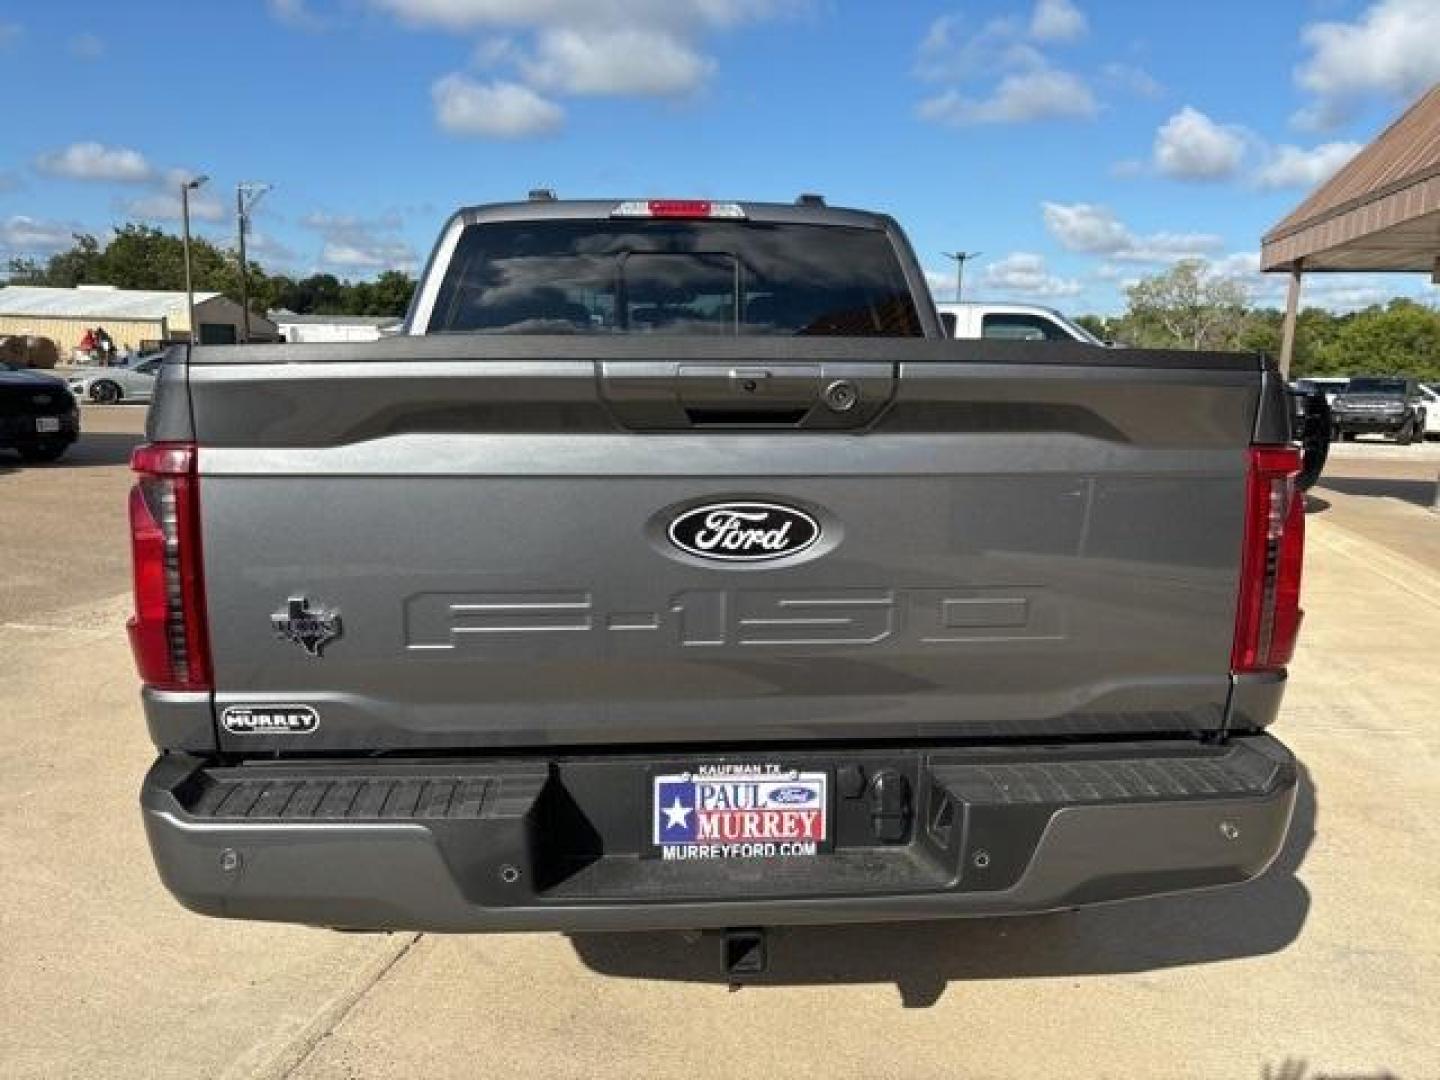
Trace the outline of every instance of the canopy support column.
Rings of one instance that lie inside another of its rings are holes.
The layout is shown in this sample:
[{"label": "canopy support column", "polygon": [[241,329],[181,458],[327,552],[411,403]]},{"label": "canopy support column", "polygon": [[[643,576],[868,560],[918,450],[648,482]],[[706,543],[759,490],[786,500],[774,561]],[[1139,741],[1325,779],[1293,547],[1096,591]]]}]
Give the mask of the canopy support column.
[{"label": "canopy support column", "polygon": [[1279,361],[1280,376],[1288,380],[1292,362],[1298,310],[1303,271],[1303,259],[1297,258],[1291,267],[1287,298],[1282,330],[1282,337]]}]

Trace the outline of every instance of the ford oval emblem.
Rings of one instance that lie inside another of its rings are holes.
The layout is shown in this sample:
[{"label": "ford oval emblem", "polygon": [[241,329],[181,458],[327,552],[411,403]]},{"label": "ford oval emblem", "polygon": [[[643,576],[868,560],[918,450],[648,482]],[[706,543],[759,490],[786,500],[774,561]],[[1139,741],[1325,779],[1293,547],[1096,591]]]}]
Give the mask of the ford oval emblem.
[{"label": "ford oval emblem", "polygon": [[689,554],[703,559],[730,562],[758,562],[775,560],[795,555],[813,546],[821,536],[820,523],[809,514],[796,508],[767,502],[731,501],[706,504],[689,509],[674,518],[668,528],[669,539],[676,547]]},{"label": "ford oval emblem", "polygon": [[812,801],[816,796],[816,792],[809,788],[797,785],[779,788],[770,793],[770,799],[777,803],[785,805],[798,805]]}]

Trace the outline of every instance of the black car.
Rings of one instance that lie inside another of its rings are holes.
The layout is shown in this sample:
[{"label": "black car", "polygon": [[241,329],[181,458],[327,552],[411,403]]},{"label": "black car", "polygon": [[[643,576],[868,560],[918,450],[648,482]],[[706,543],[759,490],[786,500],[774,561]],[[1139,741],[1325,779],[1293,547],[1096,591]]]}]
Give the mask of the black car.
[{"label": "black car", "polygon": [[0,362],[0,449],[14,449],[28,462],[56,461],[79,436],[79,413],[76,400],[62,380],[50,375]]},{"label": "black car", "polygon": [[1415,380],[1397,376],[1359,376],[1352,379],[1335,400],[1332,409],[1333,431],[1343,440],[1352,441],[1357,434],[1374,433],[1388,435],[1404,446],[1424,438],[1426,417],[1424,405]]}]

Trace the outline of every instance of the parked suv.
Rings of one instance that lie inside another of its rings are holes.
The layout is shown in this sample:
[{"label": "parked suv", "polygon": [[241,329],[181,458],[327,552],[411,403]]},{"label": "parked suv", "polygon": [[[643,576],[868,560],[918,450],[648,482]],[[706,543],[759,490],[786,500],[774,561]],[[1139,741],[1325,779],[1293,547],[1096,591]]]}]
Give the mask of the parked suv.
[{"label": "parked suv", "polygon": [[1426,425],[1426,410],[1415,380],[1396,376],[1360,376],[1351,379],[1347,387],[1335,400],[1332,412],[1334,433],[1349,442],[1358,434],[1377,433],[1389,436],[1403,446],[1423,437]]}]

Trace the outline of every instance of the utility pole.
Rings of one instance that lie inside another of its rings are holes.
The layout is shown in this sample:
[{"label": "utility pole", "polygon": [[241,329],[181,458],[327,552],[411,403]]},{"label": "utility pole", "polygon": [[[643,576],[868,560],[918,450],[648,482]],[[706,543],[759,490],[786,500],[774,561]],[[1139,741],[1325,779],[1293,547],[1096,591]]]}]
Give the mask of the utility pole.
[{"label": "utility pole", "polygon": [[979,257],[983,253],[978,251],[973,252],[957,251],[955,252],[942,252],[943,256],[956,262],[956,278],[955,301],[960,303],[963,287],[963,276],[965,261]]},{"label": "utility pole", "polygon": [[196,323],[192,271],[189,202],[189,194],[207,182],[209,176],[203,175],[182,181],[180,187],[182,210],[182,238],[184,271],[190,344],[198,343],[198,333]]},{"label": "utility pole", "polygon": [[242,182],[237,184],[236,200],[238,239],[239,277],[242,311],[242,343],[248,344],[250,339],[250,316],[248,286],[248,264],[246,252],[246,235],[248,230],[250,213],[267,192],[271,189],[272,185],[258,182]]}]

